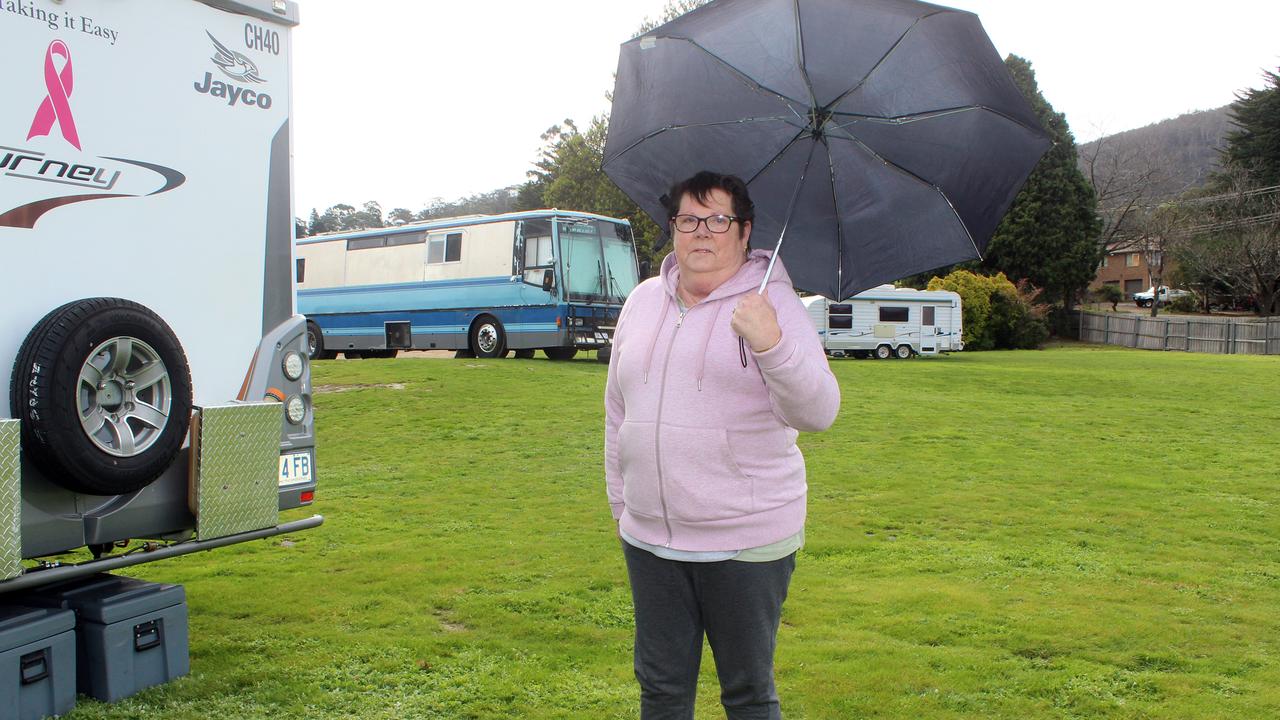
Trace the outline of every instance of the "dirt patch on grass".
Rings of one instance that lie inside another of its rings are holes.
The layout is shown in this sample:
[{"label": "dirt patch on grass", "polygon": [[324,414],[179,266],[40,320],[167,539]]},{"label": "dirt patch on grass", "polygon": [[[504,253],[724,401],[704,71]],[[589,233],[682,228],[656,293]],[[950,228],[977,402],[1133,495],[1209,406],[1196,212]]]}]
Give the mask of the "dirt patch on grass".
[{"label": "dirt patch on grass", "polygon": [[384,384],[328,384],[315,386],[313,391],[317,394],[346,392],[367,389],[376,388],[396,390],[404,390],[407,386],[403,383],[388,383]]}]

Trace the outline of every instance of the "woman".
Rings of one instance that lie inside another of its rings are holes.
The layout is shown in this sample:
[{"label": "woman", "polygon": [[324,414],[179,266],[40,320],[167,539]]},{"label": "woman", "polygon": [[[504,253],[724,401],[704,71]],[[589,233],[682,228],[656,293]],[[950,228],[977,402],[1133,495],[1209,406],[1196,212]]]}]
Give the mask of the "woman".
[{"label": "woman", "polygon": [[722,691],[721,700],[729,718],[781,718],[772,667],[780,613],[803,534],[806,505],[805,463],[794,441],[799,431],[821,431],[833,422],[839,407],[839,391],[812,325],[779,260],[764,294],[756,294],[772,254],[748,248],[754,209],[744,183],[735,177],[703,172],[673,186],[667,205],[675,250],[663,260],[660,276],[644,282],[628,297],[616,331],[606,390],[606,477],[609,503],[621,537],[632,590],[636,625],[635,670],[641,689],[641,719],[692,718],[703,634],[712,648]]}]

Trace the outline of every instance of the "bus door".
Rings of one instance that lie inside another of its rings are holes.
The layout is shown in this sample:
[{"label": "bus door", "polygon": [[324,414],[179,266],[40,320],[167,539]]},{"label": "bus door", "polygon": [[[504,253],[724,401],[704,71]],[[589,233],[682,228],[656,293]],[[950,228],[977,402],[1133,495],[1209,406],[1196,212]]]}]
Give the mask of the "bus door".
[{"label": "bus door", "polygon": [[513,274],[519,277],[524,284],[536,287],[548,294],[542,301],[549,305],[555,303],[559,296],[555,267],[555,245],[551,221],[547,218],[517,221],[515,244],[513,256]]}]

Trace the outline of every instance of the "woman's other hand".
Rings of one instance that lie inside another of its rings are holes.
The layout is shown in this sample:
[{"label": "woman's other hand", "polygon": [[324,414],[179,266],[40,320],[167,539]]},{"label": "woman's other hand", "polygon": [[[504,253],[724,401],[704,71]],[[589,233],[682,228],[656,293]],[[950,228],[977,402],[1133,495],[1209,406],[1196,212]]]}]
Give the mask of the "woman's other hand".
[{"label": "woman's other hand", "polygon": [[738,335],[744,339],[754,352],[763,352],[774,347],[781,340],[781,331],[774,308],[768,300],[767,289],[764,294],[749,293],[742,298],[732,312],[731,327]]}]

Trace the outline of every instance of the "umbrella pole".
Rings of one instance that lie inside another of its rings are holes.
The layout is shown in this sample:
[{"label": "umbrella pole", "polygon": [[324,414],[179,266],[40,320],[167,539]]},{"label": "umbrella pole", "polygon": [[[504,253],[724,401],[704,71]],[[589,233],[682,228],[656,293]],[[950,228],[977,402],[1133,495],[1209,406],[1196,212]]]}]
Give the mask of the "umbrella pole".
[{"label": "umbrella pole", "polygon": [[[809,156],[798,179],[787,209],[784,220],[774,252],[771,257],[764,276],[756,294],[763,294],[771,276],[774,266],[778,259],[783,241],[801,188],[810,165],[817,142],[810,146]],[[740,360],[743,367],[747,367],[747,357],[744,339],[739,335]]]},{"label": "umbrella pole", "polygon": [[814,153],[818,143],[814,142],[810,147],[810,153],[798,179],[787,209],[784,220],[776,246],[758,290],[758,294],[763,294],[771,275],[774,266],[778,259],[780,252],[792,214]]}]

